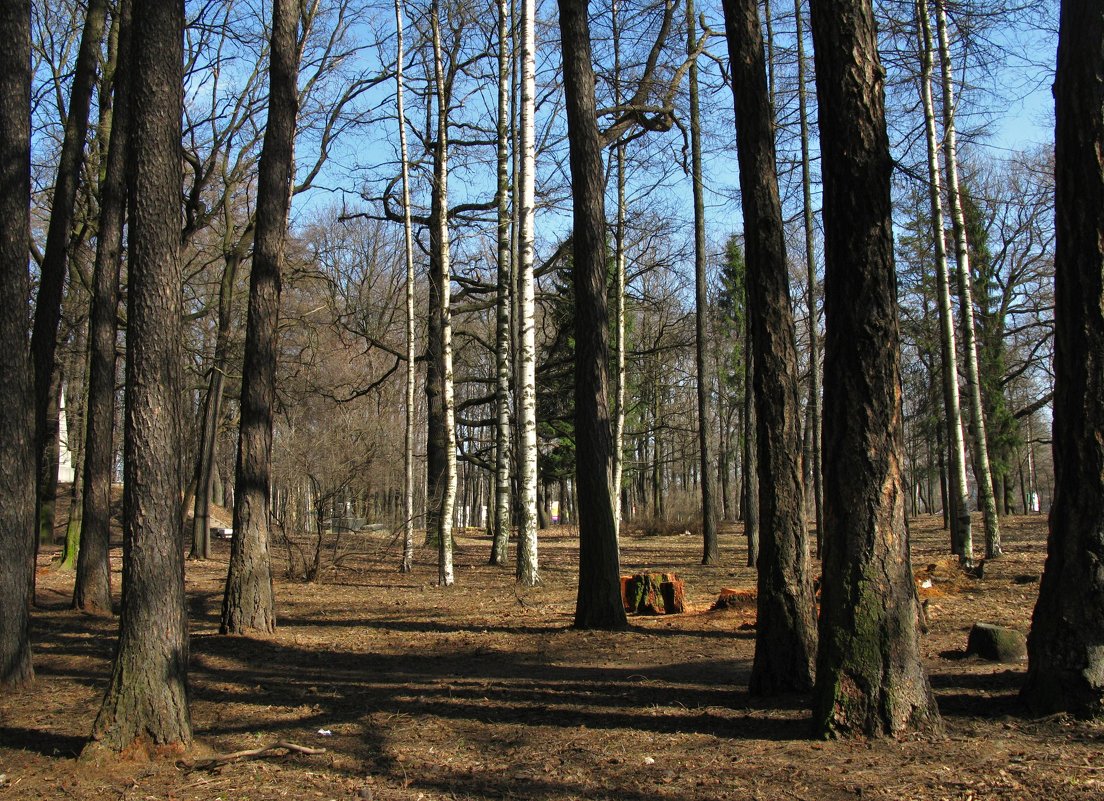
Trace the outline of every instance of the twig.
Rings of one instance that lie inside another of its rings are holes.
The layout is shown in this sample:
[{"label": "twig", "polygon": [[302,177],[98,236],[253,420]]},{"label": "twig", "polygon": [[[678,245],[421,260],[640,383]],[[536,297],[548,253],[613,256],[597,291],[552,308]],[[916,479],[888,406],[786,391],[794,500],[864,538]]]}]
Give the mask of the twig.
[{"label": "twig", "polygon": [[299,745],[291,742],[281,740],[259,748],[239,751],[225,754],[220,754],[210,758],[201,760],[186,766],[190,770],[208,770],[232,762],[266,756],[278,749],[310,755],[318,755],[326,752],[326,748],[317,748]]}]

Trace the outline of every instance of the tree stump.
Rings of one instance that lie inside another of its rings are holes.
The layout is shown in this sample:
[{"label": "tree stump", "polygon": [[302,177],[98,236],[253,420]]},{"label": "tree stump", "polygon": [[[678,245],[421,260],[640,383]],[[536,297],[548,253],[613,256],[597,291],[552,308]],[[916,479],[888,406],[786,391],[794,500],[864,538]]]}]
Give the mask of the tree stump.
[{"label": "tree stump", "polygon": [[685,593],[683,581],[673,573],[657,573],[646,572],[628,576],[621,576],[622,599],[627,613],[652,615],[681,613],[685,611]]},{"label": "tree stump", "polygon": [[1027,656],[1026,639],[1023,634],[1016,630],[983,623],[975,623],[969,634],[966,651],[967,655],[976,655],[986,660],[1006,663],[1024,661]]}]

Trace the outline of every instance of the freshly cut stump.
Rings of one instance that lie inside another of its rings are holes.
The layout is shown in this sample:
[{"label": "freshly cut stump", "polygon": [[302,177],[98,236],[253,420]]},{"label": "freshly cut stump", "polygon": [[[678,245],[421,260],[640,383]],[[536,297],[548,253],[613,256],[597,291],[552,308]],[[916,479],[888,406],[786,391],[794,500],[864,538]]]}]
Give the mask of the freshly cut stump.
[{"label": "freshly cut stump", "polygon": [[673,573],[659,573],[645,572],[621,577],[622,596],[625,609],[627,613],[652,615],[681,613],[685,611],[685,591],[683,581]]}]

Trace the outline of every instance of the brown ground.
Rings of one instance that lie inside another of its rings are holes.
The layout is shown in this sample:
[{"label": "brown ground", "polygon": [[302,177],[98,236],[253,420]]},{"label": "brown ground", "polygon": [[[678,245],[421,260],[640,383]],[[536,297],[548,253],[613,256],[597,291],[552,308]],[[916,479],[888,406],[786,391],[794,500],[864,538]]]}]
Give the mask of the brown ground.
[{"label": "brown ground", "polygon": [[747,611],[706,611],[721,587],[754,587],[736,529],[723,531],[724,566],[702,568],[697,536],[624,537],[624,569],[674,569],[685,579],[690,612],[680,616],[634,619],[630,633],[573,632],[575,538],[567,529],[541,535],[542,587],[517,589],[510,571],[485,566],[489,543],[482,537],[460,537],[456,587],[439,590],[431,553],[423,549],[414,574],[395,573],[398,554],[387,532],[363,535],[360,551],[321,586],[278,581],[280,631],[270,639],[224,638],[215,633],[227,553],[220,541],[215,562],[188,564],[187,585],[192,621],[191,693],[194,733],[207,754],[260,747],[280,739],[327,749],[325,755],[281,755],[201,770],[170,759],[117,765],[77,762],[109,675],[115,621],[89,619],[66,609],[72,578],[39,561],[40,610],[34,616],[36,687],[0,698],[0,799],[366,799],[413,801],[490,798],[647,800],[660,799],[1099,799],[1104,797],[1104,725],[1059,718],[1031,719],[1016,702],[1024,665],[997,665],[962,656],[968,629],[975,620],[1027,629],[1038,582],[1018,583],[1041,572],[1045,530],[1042,517],[1005,520],[1006,559],[988,565],[983,580],[962,578],[941,560],[945,538],[932,520],[913,521],[917,573],[938,564],[929,603],[931,629],[922,646],[946,725],[945,738],[820,743],[808,739],[807,698],[751,699],[746,691],[754,640]]}]

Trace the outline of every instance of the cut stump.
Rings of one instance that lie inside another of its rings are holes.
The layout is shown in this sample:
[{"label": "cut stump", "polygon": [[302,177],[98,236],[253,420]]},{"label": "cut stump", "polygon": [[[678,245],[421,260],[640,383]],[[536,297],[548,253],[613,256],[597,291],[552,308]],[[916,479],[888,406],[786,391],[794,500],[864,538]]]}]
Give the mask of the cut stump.
[{"label": "cut stump", "polygon": [[626,613],[635,614],[655,615],[681,613],[685,611],[685,591],[683,581],[673,573],[657,573],[646,572],[628,576],[621,576],[622,597]]}]

